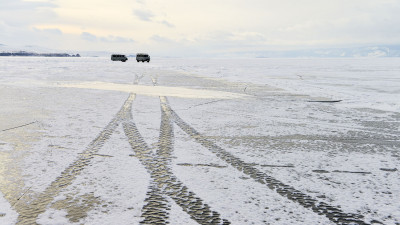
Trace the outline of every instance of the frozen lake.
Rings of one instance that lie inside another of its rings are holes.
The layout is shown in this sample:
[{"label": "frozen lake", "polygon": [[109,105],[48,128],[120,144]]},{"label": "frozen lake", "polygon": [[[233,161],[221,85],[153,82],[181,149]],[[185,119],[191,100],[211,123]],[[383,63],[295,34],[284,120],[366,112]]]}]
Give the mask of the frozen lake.
[{"label": "frozen lake", "polygon": [[2,57],[0,64],[0,224],[270,224],[400,224],[400,151],[400,58],[351,59],[154,59],[149,63],[138,63],[132,58],[125,62],[113,62],[108,58],[58,58]]}]

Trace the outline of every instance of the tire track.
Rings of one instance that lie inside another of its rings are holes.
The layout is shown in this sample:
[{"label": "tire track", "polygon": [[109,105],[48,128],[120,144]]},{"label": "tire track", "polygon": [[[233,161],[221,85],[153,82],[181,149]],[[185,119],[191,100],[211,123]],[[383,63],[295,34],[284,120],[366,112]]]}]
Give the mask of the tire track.
[{"label": "tire track", "polygon": [[220,218],[220,214],[214,211],[198,197],[185,186],[172,172],[170,168],[170,162],[173,149],[173,126],[172,115],[165,97],[160,97],[162,116],[157,154],[155,156],[140,134],[135,124],[131,119],[132,114],[126,115],[126,119],[123,123],[124,131],[132,148],[135,152],[135,156],[139,159],[151,176],[152,182],[148,196],[146,200],[147,202],[142,211],[142,215],[144,219],[140,224],[164,224],[168,223],[168,215],[167,210],[169,210],[167,203],[166,196],[170,197],[173,200],[194,220],[200,224],[230,224],[229,221]]},{"label": "tire track", "polygon": [[124,104],[116,115],[100,133],[87,147],[85,151],[81,153],[77,160],[71,164],[46,188],[44,192],[40,194],[30,203],[26,205],[20,205],[16,204],[14,208],[19,214],[18,220],[17,224],[36,224],[37,217],[46,211],[47,207],[62,190],[72,184],[72,183],[85,167],[89,165],[90,161],[94,158],[94,154],[98,152],[104,144],[110,137],[118,126],[120,122],[124,119],[124,116],[131,108],[132,103],[135,98],[135,94],[130,94]]},{"label": "tire track", "polygon": [[[167,224],[168,222],[169,215],[168,211],[169,207],[168,200],[162,192],[158,186],[157,182],[155,182],[153,178],[151,178],[150,185],[149,189],[147,193],[147,197],[145,199],[145,204],[142,209],[142,215],[143,219],[139,224],[156,224],[154,225],[163,224]],[[136,130],[135,135],[140,135],[133,121],[133,117],[131,112],[133,107],[128,108],[121,117],[131,126],[135,127]],[[135,79],[133,83],[138,84],[140,80],[145,76],[143,75],[139,76],[135,74]],[[129,138],[125,130],[125,126],[123,123],[124,130],[127,137]],[[138,159],[142,158],[136,152]],[[151,152],[147,152],[143,154],[146,155]],[[142,137],[140,136],[144,143],[145,143]],[[148,146],[141,146],[142,148]],[[133,143],[129,142],[132,146]],[[154,157],[149,155],[148,157]]]},{"label": "tire track", "polygon": [[[140,223],[144,224],[166,224],[168,220],[169,216],[168,210],[169,208],[167,196],[163,193],[163,189],[158,187],[157,182],[153,181],[150,187],[150,191],[147,193],[148,197],[146,199],[147,203],[142,210],[143,214],[142,215],[145,219]],[[164,110],[166,101],[165,97],[160,97],[161,113],[161,119],[159,139],[158,144],[157,143],[158,148],[156,154],[160,161],[160,168],[166,168],[170,165],[172,149],[173,133],[173,126],[170,113],[169,114]],[[158,215],[155,217],[152,215]]]},{"label": "tire track", "polygon": [[147,224],[154,225],[152,224],[161,225],[168,224],[169,212],[168,213],[169,207],[169,202],[166,196],[158,186],[157,182],[152,181],[148,191],[147,196],[145,200],[145,204],[142,209],[142,214],[143,220],[139,224]]},{"label": "tire track", "polygon": [[310,209],[317,214],[326,216],[331,221],[338,224],[351,224],[349,223],[364,225],[368,224],[363,221],[363,216],[358,214],[346,213],[339,208],[317,200],[310,196],[301,192],[293,187],[289,186],[259,170],[249,163],[244,162],[239,158],[234,156],[211,141],[209,140],[198,132],[183,120],[166,104],[176,124],[185,132],[196,141],[220,158],[238,170],[249,176],[259,183],[268,185],[266,186],[292,201]]}]

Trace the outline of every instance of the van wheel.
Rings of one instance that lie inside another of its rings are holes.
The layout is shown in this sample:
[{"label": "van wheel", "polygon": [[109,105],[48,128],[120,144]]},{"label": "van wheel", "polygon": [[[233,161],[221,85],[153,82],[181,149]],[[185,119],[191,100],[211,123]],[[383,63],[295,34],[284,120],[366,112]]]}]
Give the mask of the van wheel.
[{"label": "van wheel", "polygon": [[139,62],[139,60],[136,61]]}]

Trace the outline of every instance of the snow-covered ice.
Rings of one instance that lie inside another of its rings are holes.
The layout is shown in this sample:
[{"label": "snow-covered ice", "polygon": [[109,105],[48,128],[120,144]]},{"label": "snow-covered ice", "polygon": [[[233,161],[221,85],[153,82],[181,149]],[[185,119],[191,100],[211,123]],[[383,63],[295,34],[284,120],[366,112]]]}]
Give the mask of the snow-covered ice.
[{"label": "snow-covered ice", "polygon": [[400,58],[312,59],[153,59],[151,63],[113,62],[106,58],[51,58],[3,57],[0,63],[0,224],[129,224],[150,223],[152,209],[157,217],[172,224],[224,223],[239,224],[324,224],[347,223],[388,224],[400,224],[400,156],[399,152],[400,142]]}]

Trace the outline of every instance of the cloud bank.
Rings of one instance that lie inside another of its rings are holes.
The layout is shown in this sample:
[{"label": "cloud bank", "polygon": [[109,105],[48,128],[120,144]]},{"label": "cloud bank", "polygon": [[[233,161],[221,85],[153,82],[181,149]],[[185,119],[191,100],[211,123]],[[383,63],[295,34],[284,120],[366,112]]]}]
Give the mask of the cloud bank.
[{"label": "cloud bank", "polygon": [[280,1],[266,0],[252,0],[251,3],[240,0],[221,0],[217,1],[205,0],[171,0],[167,2],[162,0],[115,0],[111,2],[90,0],[86,1],[74,0],[2,0],[0,10],[0,43],[8,45],[43,45],[50,48],[76,48],[72,50],[111,51],[139,51],[160,53],[172,53],[170,52],[204,54],[217,52],[226,53],[238,51],[281,50],[292,50],[308,48],[322,48],[370,45],[400,45],[400,0],[338,0],[334,1],[324,0],[284,0]]}]

